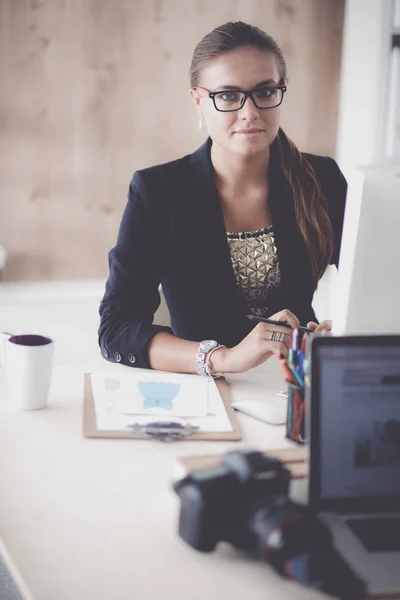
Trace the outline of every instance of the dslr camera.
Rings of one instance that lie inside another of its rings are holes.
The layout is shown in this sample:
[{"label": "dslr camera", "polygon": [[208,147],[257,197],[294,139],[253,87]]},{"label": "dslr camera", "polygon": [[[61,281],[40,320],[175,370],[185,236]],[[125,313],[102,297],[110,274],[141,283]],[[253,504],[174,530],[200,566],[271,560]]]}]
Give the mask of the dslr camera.
[{"label": "dslr camera", "polygon": [[228,542],[237,548],[263,557],[282,575],[319,588],[344,600],[356,600],[366,597],[365,585],[351,570],[334,548],[330,531],[310,510],[289,500],[290,473],[279,460],[266,456],[256,451],[233,451],[225,454],[219,467],[196,470],[174,484],[174,488],[180,499],[179,534],[191,547],[204,552],[211,552],[220,541]]}]

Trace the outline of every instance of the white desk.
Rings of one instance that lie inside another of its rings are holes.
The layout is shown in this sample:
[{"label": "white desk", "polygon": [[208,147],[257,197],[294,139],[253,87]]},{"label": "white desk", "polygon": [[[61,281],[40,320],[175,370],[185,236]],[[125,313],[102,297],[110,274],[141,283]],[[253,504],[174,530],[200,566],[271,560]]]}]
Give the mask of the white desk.
[{"label": "white desk", "polygon": [[[213,554],[202,554],[185,545],[177,535],[178,500],[171,488],[175,458],[184,453],[213,453],[235,447],[252,446],[264,449],[288,446],[282,427],[268,426],[243,415],[238,416],[244,433],[242,442],[179,442],[168,444],[150,441],[84,439],[82,433],[83,372],[99,366],[113,370],[126,368],[103,361],[97,353],[94,324],[88,319],[89,307],[84,301],[58,300],[46,303],[33,301],[23,310],[20,305],[0,306],[0,328],[18,332],[31,322],[30,332],[53,334],[58,351],[49,405],[46,410],[34,412],[12,411],[5,401],[4,372],[0,376],[0,551],[27,600],[109,600],[113,599],[158,600],[163,597],[179,600],[242,599],[306,600],[323,597],[318,593],[284,581],[267,564],[254,562],[226,544],[221,544]],[[230,378],[233,399],[242,399],[250,394],[274,402],[285,402],[275,394],[283,381],[274,361],[250,373]],[[91,337],[96,354],[88,350],[84,343]],[[96,311],[97,298],[89,300]]]}]

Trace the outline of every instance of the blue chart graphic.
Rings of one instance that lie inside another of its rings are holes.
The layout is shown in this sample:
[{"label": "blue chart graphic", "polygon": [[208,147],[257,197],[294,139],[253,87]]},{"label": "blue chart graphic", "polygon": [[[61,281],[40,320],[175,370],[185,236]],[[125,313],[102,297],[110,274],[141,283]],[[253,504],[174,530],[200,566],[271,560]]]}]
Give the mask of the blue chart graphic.
[{"label": "blue chart graphic", "polygon": [[144,398],[143,408],[147,409],[154,408],[163,408],[169,410],[173,410],[173,401],[180,391],[181,385],[180,383],[161,382],[146,382],[142,381],[137,383],[138,390]]}]

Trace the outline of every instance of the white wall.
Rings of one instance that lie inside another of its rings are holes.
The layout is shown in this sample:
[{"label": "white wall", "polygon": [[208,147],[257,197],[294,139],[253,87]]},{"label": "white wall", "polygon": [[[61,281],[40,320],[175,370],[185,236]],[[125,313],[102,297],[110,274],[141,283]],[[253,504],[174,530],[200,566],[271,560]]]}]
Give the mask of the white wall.
[{"label": "white wall", "polygon": [[392,12],[395,5],[391,0],[346,0],[339,102],[339,114],[337,144],[337,160],[346,177],[355,167],[382,161],[385,156],[385,149],[388,106],[387,105]]}]

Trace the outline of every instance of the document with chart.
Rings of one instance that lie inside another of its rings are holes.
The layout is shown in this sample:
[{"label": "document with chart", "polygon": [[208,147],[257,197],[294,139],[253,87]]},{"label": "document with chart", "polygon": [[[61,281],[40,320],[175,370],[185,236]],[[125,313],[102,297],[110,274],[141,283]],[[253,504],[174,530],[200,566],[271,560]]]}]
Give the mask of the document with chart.
[{"label": "document with chart", "polygon": [[97,427],[98,431],[127,431],[135,422],[141,425],[162,420],[189,423],[200,432],[231,432],[233,428],[224,403],[214,379],[194,375],[163,372],[145,369],[133,369],[129,372],[94,372],[90,374],[90,381]]}]

